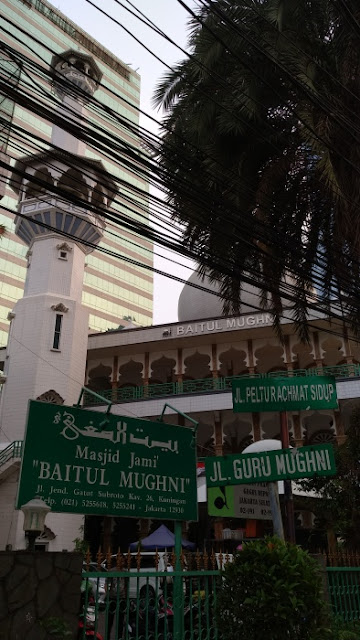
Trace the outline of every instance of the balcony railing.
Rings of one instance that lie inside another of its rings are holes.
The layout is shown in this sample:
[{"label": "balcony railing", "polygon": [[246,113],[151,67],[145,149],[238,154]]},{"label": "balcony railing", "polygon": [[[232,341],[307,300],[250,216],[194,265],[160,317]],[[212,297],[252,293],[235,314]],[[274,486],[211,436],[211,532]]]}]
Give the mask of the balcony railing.
[{"label": "balcony railing", "polygon": [[[160,384],[153,384],[145,386],[131,386],[111,389],[102,391],[97,389],[97,393],[101,394],[105,398],[112,400],[113,403],[121,403],[180,395],[197,394],[230,391],[233,380],[243,378],[250,378],[294,377],[301,376],[330,375],[338,379],[355,378],[360,377],[360,364],[342,364],[340,365],[310,368],[308,369],[299,369],[291,371],[273,371],[269,373],[235,376],[230,377],[208,378],[196,380],[187,380],[180,382],[172,382]],[[84,397],[84,406],[99,405],[103,404],[98,399],[93,397],[85,392]]]},{"label": "balcony railing", "polygon": [[7,462],[12,459],[20,459],[22,454],[23,441],[18,440],[11,443],[10,445],[0,452],[0,468]]}]

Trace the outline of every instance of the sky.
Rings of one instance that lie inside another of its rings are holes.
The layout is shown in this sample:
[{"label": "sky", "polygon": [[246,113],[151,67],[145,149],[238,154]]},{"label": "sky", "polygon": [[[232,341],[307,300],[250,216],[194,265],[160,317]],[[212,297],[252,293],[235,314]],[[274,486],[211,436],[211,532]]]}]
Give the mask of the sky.
[{"label": "sky", "polygon": [[[145,50],[141,43],[145,45],[170,66],[182,59],[184,54],[130,14],[115,0],[52,0],[52,4],[99,42],[105,46],[122,61],[132,66],[141,76],[141,110],[160,120],[162,115],[153,109],[151,101],[155,87],[162,75],[168,69]],[[177,0],[131,0],[132,4],[148,17],[182,48],[186,49],[188,32],[187,23],[190,16]],[[177,322],[177,301],[183,285],[165,277],[154,274],[154,324]],[[171,273],[186,280],[191,274],[194,265],[181,256],[167,252],[158,246],[154,251],[167,257],[154,256],[154,267],[167,273]],[[140,40],[139,44],[118,25],[101,13],[92,5],[96,5],[123,25]],[[157,133],[157,126],[147,118],[141,115],[141,125]],[[170,262],[168,258],[187,265],[187,267],[178,266]],[[195,7],[195,0],[186,0],[189,7]],[[127,0],[121,0],[121,4],[131,9]]]}]

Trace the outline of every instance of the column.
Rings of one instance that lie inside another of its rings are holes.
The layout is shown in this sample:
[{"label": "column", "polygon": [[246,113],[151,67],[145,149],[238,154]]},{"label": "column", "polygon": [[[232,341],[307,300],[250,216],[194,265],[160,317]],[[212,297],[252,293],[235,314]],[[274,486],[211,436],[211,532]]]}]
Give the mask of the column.
[{"label": "column", "polygon": [[324,360],[325,359],[321,358],[321,353],[319,341],[319,336],[318,332],[315,332],[313,334],[314,348],[315,359],[316,367],[323,369]]},{"label": "column", "polygon": [[212,351],[212,375],[213,379],[214,389],[218,389],[218,381],[217,383],[219,376],[218,364],[217,353],[217,344],[213,344],[211,345]]},{"label": "column", "polygon": [[294,430],[294,437],[295,445],[296,447],[300,447],[304,445],[304,440],[302,436],[301,424],[300,415],[296,414],[292,414],[292,419]]},{"label": "column", "polygon": [[289,336],[284,336],[284,344],[285,362],[286,368],[288,372],[292,372],[294,369],[291,353],[290,345]]},{"label": "column", "polygon": [[344,428],[340,411],[334,411],[334,415],[336,432],[336,440],[338,445],[344,444],[347,438]]},{"label": "column", "polygon": [[[214,423],[215,445],[215,456],[223,456],[222,430],[221,417],[221,412],[215,410],[214,415]],[[215,540],[223,540],[223,519],[218,517],[215,521],[214,526]]]},{"label": "column", "polygon": [[[350,341],[349,341],[347,329],[348,328],[344,327],[343,334],[344,343],[345,351],[345,359],[347,364],[355,364],[354,359],[351,353]],[[349,367],[349,376],[354,376],[355,374],[355,367]]]},{"label": "column", "polygon": [[223,456],[223,439],[221,417],[221,411],[214,411],[214,423],[215,445],[215,456]]},{"label": "column", "polygon": [[261,436],[260,417],[260,413],[252,413],[253,436],[253,438],[254,442],[258,441],[262,439]]},{"label": "column", "polygon": [[112,387],[112,401],[115,402],[117,401],[117,392],[118,386],[117,388],[118,382],[118,357],[114,356],[113,360],[112,373],[112,379],[111,383]]},{"label": "column", "polygon": [[143,383],[143,389],[144,397],[148,397],[149,393],[149,352],[145,352],[144,357],[144,362]]},{"label": "column", "polygon": [[255,373],[254,357],[253,348],[253,343],[252,339],[247,340],[248,354],[248,370],[250,375]]},{"label": "column", "polygon": [[183,356],[182,349],[178,347],[177,352],[177,371],[176,375],[177,389],[177,393],[181,393],[183,389]]},{"label": "column", "polygon": [[148,536],[150,527],[151,521],[148,519],[141,518],[138,522],[139,532],[139,538],[140,540]]}]

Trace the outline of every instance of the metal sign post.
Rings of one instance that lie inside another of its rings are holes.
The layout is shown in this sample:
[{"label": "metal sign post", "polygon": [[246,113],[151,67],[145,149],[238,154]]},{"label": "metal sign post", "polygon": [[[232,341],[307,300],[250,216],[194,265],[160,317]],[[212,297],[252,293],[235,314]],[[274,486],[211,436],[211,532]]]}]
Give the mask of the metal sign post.
[{"label": "metal sign post", "polygon": [[[285,507],[287,527],[287,537],[290,542],[295,544],[296,540],[295,531],[294,506],[291,480],[284,480],[284,489]],[[287,412],[285,411],[280,412],[281,436],[282,447],[285,449],[289,449],[290,447]]]}]

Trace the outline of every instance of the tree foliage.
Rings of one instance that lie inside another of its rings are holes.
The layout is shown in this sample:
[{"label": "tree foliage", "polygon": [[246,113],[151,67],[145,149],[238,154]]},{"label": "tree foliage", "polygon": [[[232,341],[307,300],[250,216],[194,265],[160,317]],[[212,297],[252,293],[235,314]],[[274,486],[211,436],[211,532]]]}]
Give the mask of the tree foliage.
[{"label": "tree foliage", "polygon": [[301,486],[308,491],[315,491],[318,496],[307,506],[313,510],[319,522],[319,528],[332,531],[343,540],[344,547],[349,550],[360,550],[360,408],[356,408],[352,415],[346,442],[335,449],[335,455],[337,474],[332,477],[321,477],[300,481]]},{"label": "tree foliage", "polygon": [[289,545],[276,538],[269,538],[264,541],[258,541],[245,544],[243,550],[235,556],[234,562],[226,564],[220,591],[217,598],[217,610],[218,624],[224,640],[265,640],[304,640],[311,639],[314,632],[324,624],[326,611],[323,597],[319,567],[315,561],[304,551],[294,545]]},{"label": "tree foliage", "polygon": [[[288,299],[295,295],[294,318],[305,337],[308,312],[314,306],[314,299],[308,292],[316,288],[324,303],[324,311],[331,312],[331,301],[336,294],[341,312],[344,306],[352,325],[357,331],[360,317],[358,294],[360,244],[359,181],[360,7],[356,0],[345,3],[335,0],[205,0],[190,22],[190,56],[165,76],[155,92],[155,102],[165,110],[164,131],[159,156],[169,200],[185,228],[184,243],[197,253],[201,271],[221,281],[225,312],[240,312],[242,291],[253,278],[262,291],[261,306],[271,309],[277,324],[284,307],[294,303]],[[291,290],[283,283],[290,272],[296,278]]]}]

